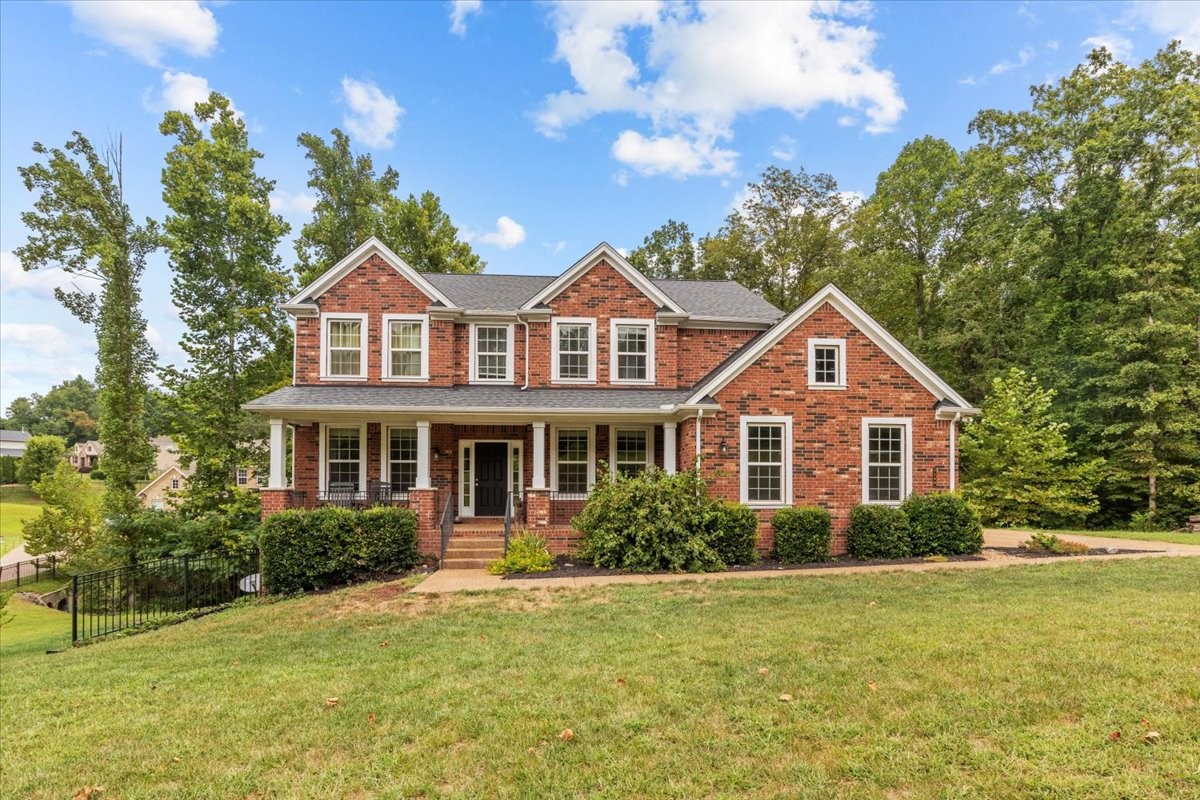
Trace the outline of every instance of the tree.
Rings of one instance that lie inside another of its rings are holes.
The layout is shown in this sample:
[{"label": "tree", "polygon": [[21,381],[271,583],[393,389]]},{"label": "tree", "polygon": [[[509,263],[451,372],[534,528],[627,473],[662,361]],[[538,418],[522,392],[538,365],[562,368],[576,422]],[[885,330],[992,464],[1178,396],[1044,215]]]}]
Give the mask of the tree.
[{"label": "tree", "polygon": [[291,362],[271,359],[272,368],[251,373],[250,367],[290,340],[279,303],[286,299],[291,282],[275,250],[290,226],[270,211],[269,196],[275,185],[257,174],[254,166],[262,154],[250,146],[246,127],[227,99],[216,93],[195,106],[195,116],[179,111],[166,112],[159,130],[175,139],[162,173],[163,199],[171,212],[163,224],[165,244],[173,271],[172,297],[187,330],[180,341],[189,365],[164,371],[165,381],[174,393],[176,443],[185,462],[194,465],[184,508],[195,512],[208,511],[228,501],[235,487],[236,469],[265,461],[261,420],[242,410],[242,405],[288,377]]},{"label": "tree", "polygon": [[26,271],[59,265],[68,274],[88,276],[101,282],[100,297],[84,291],[55,289],[56,297],[82,321],[95,326],[98,354],[97,372],[99,437],[105,448],[104,469],[107,478],[103,509],[107,515],[125,513],[138,506],[134,490],[154,459],[143,424],[148,375],[155,357],[146,340],[146,322],[140,311],[140,281],[147,255],[158,247],[158,227],[152,219],[136,224],[124,199],[122,149],[119,140],[100,155],[83,135],[77,131],[61,150],[34,143],[33,151],[46,160],[18,169],[27,190],[37,194],[33,209],[20,215],[31,236],[15,253]]},{"label": "tree", "polygon": [[458,230],[442,207],[440,199],[433,192],[425,191],[419,199],[410,194],[406,200],[390,197],[384,202],[378,234],[380,240],[387,244],[410,266],[421,272],[457,273],[480,273],[486,265],[467,243],[458,239]]},{"label": "tree", "polygon": [[38,516],[23,522],[23,529],[26,550],[31,554],[63,553],[69,561],[91,550],[97,542],[100,521],[88,485],[88,479],[78,473],[64,461],[60,461],[49,475],[35,483],[33,489],[45,503]]},{"label": "tree", "polygon": [[1093,489],[1098,479],[1099,460],[1076,464],[1064,433],[1067,424],[1053,420],[1052,405],[1055,392],[1041,387],[1036,377],[1014,367],[993,381],[992,391],[983,404],[980,417],[965,426],[960,442],[964,476],[962,492],[986,522],[1005,526],[1038,525],[1078,522],[1097,508]]},{"label": "tree", "polygon": [[687,224],[671,219],[645,237],[642,245],[631,252],[628,261],[648,277],[694,279],[708,276],[703,274],[700,248]]},{"label": "tree", "polygon": [[65,437],[68,444],[95,439],[97,432],[97,392],[93,383],[81,375],[52,387],[45,395],[33,394],[29,397],[18,397],[10,404],[5,425],[13,429],[24,430],[34,434],[45,434]]},{"label": "tree", "polygon": [[49,435],[35,435],[27,441],[25,451],[17,466],[17,477],[19,482],[32,486],[54,471],[59,464],[66,458],[66,443],[61,437]]}]

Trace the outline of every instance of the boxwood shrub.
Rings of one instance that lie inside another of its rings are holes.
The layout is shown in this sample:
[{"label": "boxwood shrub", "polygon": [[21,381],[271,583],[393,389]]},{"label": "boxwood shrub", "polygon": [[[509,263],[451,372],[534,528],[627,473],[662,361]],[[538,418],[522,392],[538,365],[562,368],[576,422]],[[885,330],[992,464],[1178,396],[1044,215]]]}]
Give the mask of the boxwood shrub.
[{"label": "boxwood shrub", "polygon": [[758,560],[756,548],[758,529],[758,518],[748,506],[722,500],[714,500],[709,504],[705,514],[704,523],[706,539],[718,556],[726,565],[737,564],[751,564]]},{"label": "boxwood shrub", "polygon": [[775,513],[771,523],[774,530],[776,558],[782,562],[797,564],[823,562],[829,560],[832,536],[831,514],[818,506],[784,508]]},{"label": "boxwood shrub", "polygon": [[889,559],[904,558],[911,555],[907,518],[900,508],[890,506],[862,504],[852,508],[848,536],[848,549],[851,556],[860,559]]},{"label": "boxwood shrub", "polygon": [[975,554],[981,551],[983,542],[982,527],[979,517],[958,493],[933,493],[924,495],[912,495],[900,506],[908,521],[911,552],[913,556]]},{"label": "boxwood shrub", "polygon": [[414,567],[418,560],[416,537],[417,516],[407,509],[383,508],[355,511],[334,507],[324,507],[313,511],[289,510],[271,516],[261,525],[260,542],[264,586],[270,593],[285,593],[325,588],[349,582],[357,576],[369,572],[397,572]]}]

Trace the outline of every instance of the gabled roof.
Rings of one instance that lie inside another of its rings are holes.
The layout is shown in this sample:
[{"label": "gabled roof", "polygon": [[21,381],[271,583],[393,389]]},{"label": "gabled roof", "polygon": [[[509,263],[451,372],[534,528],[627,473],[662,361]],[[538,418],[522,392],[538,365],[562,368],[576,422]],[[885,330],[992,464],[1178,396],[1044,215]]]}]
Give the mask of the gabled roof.
[{"label": "gabled roof", "polygon": [[0,430],[0,441],[4,442],[21,443],[26,442],[31,438],[31,434],[25,431],[7,430]]},{"label": "gabled roof", "polygon": [[827,303],[849,320],[853,325],[892,358],[940,401],[946,400],[965,412],[973,412],[971,405],[831,282],[769,330],[757,337],[720,365],[696,386],[688,402],[694,403],[708,396],[713,396],[823,305]]},{"label": "gabled roof", "polygon": [[177,465],[172,465],[154,478],[149,483],[136,493],[136,497],[142,497],[152,488],[165,481],[168,477],[175,476],[184,481],[188,480],[187,474],[181,470]]},{"label": "gabled roof", "polygon": [[772,323],[784,316],[784,312],[747,287],[735,281],[724,280],[656,279],[652,281],[691,316],[706,319],[722,319],[764,323]]},{"label": "gabled roof", "polygon": [[683,309],[657,286],[634,267],[609,244],[603,241],[595,248],[522,305],[520,310],[528,310],[547,303],[602,261],[607,262],[660,308],[665,308],[678,313],[685,313]]},{"label": "gabled roof", "polygon": [[326,271],[316,280],[302,289],[284,304],[285,307],[310,303],[333,286],[371,255],[378,255],[405,278],[434,301],[453,308],[455,304],[423,275],[412,268],[378,239],[372,236],[353,251]]},{"label": "gabled roof", "polygon": [[531,297],[542,290],[554,280],[554,276],[538,275],[464,274],[441,273],[422,273],[425,278],[442,291],[460,308],[473,310],[516,311]]}]

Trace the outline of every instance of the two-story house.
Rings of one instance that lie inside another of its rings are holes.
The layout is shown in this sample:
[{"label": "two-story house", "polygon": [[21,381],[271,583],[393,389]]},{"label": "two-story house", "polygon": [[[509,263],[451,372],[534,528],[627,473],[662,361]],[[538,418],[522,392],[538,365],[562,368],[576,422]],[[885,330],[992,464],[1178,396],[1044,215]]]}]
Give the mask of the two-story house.
[{"label": "two-story house", "polygon": [[669,472],[699,466],[713,493],[757,509],[762,549],[773,546],[770,518],[779,507],[812,504],[827,507],[834,517],[835,551],[843,550],[849,510],[858,503],[898,503],[910,493],[953,489],[956,481],[956,425],[975,409],[832,284],[787,315],[735,281],[649,280],[608,244],[601,244],[558,276],[419,274],[376,239],[370,239],[284,305],[295,324],[294,382],[246,405],[271,419],[269,482],[261,492],[264,514],[327,502],[343,504],[405,503],[418,513],[421,550],[439,553],[444,521],[472,522],[511,515],[519,525],[542,532],[556,551],[569,550],[577,537],[570,526],[601,469],[634,472],[653,465]]}]

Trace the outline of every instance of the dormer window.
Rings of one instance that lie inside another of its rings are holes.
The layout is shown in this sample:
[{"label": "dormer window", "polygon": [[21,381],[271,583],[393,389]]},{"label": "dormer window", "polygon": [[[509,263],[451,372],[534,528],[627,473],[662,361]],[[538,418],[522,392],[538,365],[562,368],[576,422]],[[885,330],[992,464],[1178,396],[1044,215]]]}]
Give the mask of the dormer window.
[{"label": "dormer window", "polygon": [[471,328],[470,378],[471,382],[492,383],[511,383],[513,379],[513,325],[496,325],[474,324]]},{"label": "dormer window", "polygon": [[367,314],[322,314],[323,331],[322,345],[322,377],[328,379],[365,379],[367,370],[365,347],[367,319]]},{"label": "dormer window", "polygon": [[596,358],[595,345],[595,320],[588,318],[560,318],[553,321],[553,382],[566,383],[594,383]]},{"label": "dormer window", "polygon": [[808,340],[808,388],[819,389],[846,389],[845,339],[836,339],[814,338]]},{"label": "dormer window", "polygon": [[654,374],[654,343],[655,329],[653,320],[613,319],[611,323],[611,357],[610,380],[614,383],[653,383],[655,379]]},{"label": "dormer window", "polygon": [[428,317],[424,315],[395,315],[383,316],[384,343],[383,364],[383,377],[388,380],[405,381],[428,380]]}]

